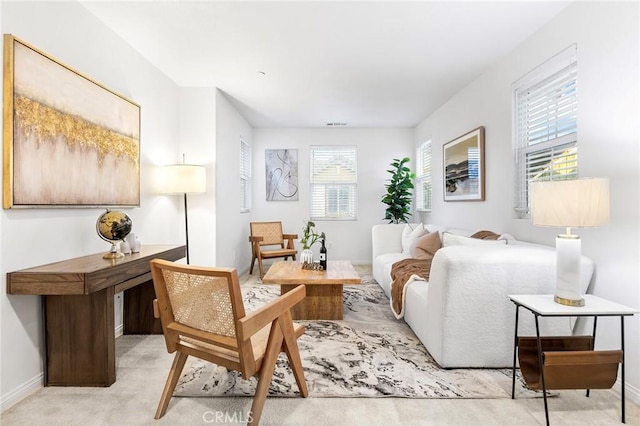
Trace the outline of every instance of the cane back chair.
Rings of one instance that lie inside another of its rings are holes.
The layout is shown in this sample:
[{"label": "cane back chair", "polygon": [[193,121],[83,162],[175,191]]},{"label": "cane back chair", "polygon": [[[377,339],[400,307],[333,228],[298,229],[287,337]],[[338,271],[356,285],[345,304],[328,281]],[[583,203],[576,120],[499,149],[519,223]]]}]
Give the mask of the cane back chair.
[{"label": "cane back chair", "polygon": [[286,353],[301,395],[306,398],[308,392],[296,339],[304,333],[303,325],[293,324],[290,309],[305,297],[305,286],[300,286],[255,311],[245,313],[237,272],[234,268],[209,268],[185,265],[158,259],[150,261],[153,281],[157,298],[154,302],[154,313],[160,318],[168,352],[176,352],[155,416],[157,420],[164,415],[188,356],[193,356],[242,373],[244,380],[257,375],[258,382],[249,417],[250,423],[258,425],[279,352]]},{"label": "cane back chair", "polygon": [[[252,274],[255,263],[257,259],[261,279],[264,275],[262,260],[266,259],[283,257],[285,261],[290,255],[295,261],[297,252],[294,246],[294,240],[298,238],[296,234],[283,234],[282,227],[282,222],[250,222],[250,234],[249,238],[252,248],[252,259],[249,273]],[[288,241],[285,248],[285,240]]]}]

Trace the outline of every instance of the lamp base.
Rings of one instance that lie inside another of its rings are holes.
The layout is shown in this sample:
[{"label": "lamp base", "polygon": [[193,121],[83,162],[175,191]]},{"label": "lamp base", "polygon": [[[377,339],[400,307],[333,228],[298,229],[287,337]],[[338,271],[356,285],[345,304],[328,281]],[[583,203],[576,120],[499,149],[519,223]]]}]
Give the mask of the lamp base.
[{"label": "lamp base", "polygon": [[585,306],[585,302],[583,297],[577,300],[564,298],[557,296],[554,295],[554,302],[564,305],[569,306],[577,307],[581,307]]},{"label": "lamp base", "polygon": [[556,239],[556,289],[554,293],[554,301],[559,304],[578,307],[584,306],[585,302],[582,296],[580,271],[581,263],[581,241],[578,236],[567,233],[558,235]]}]

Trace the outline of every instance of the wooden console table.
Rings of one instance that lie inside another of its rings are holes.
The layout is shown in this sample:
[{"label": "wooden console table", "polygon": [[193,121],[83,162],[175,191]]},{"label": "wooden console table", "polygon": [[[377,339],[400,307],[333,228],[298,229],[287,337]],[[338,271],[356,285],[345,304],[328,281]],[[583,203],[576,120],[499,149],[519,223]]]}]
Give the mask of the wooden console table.
[{"label": "wooden console table", "polygon": [[114,297],[116,293],[124,292],[124,334],[146,334],[162,332],[160,326],[153,316],[152,302],[155,297],[149,264],[150,260],[157,258],[174,261],[185,257],[185,246],[149,245],[142,247],[140,252],[115,260],[103,259],[104,252],[7,273],[7,293],[13,295],[42,295],[43,299],[45,343],[45,385],[78,386],[109,386],[115,382],[115,340]]}]

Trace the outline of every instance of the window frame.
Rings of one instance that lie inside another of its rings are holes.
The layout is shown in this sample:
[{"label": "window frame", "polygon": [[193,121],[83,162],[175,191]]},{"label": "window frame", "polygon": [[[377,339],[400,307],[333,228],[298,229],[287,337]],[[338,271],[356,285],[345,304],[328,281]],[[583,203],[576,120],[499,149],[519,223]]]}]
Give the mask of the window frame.
[{"label": "window frame", "polygon": [[240,213],[247,213],[251,211],[251,201],[252,197],[251,188],[251,159],[252,154],[250,145],[241,138],[240,141],[240,165],[239,169],[240,181]]},{"label": "window frame", "polygon": [[577,118],[578,96],[578,68],[577,45],[573,44],[525,75],[512,85],[513,104],[512,131],[515,177],[513,209],[515,218],[529,219],[529,183],[537,181],[552,181],[579,178],[578,147],[578,122]]},{"label": "window frame", "polygon": [[[358,193],[357,152],[357,145],[311,145],[310,150],[310,173],[309,177],[310,187],[310,220],[315,221],[334,221],[357,220]],[[344,166],[345,161],[336,160],[335,156],[340,156],[341,152],[347,154],[347,162],[352,161],[352,170],[347,173],[353,176],[353,179],[336,179],[334,175],[325,173],[326,168],[335,166],[338,171],[340,166]],[[346,195],[337,194],[331,198],[328,193],[334,191],[338,191],[347,189]],[[341,206],[341,200],[346,196],[347,202],[346,208]],[[334,158],[328,162],[322,160],[321,156]],[[329,212],[331,202],[336,204],[334,210]],[[325,169],[319,170],[320,165]]]},{"label": "window frame", "polygon": [[432,212],[433,192],[432,169],[433,160],[432,153],[432,140],[430,139],[419,145],[416,149],[416,174],[414,188],[415,186],[415,201],[416,211],[423,212]]}]

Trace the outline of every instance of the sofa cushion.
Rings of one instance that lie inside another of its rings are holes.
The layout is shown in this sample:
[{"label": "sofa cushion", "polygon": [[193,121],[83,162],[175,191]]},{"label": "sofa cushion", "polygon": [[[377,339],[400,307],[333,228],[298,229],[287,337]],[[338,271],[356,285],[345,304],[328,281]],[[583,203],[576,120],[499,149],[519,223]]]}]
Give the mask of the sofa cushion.
[{"label": "sofa cushion", "polygon": [[438,249],[442,247],[442,243],[440,237],[439,232],[435,231],[424,235],[420,237],[417,241],[414,252],[411,256],[418,259],[432,259]]},{"label": "sofa cushion", "polygon": [[402,253],[409,255],[413,253],[417,240],[425,233],[425,229],[421,223],[415,224],[407,224],[403,230],[402,235]]},{"label": "sofa cushion", "polygon": [[429,283],[424,281],[415,281],[405,287],[405,311],[404,320],[412,329],[421,342],[427,342],[427,333],[438,333],[438,330],[433,330],[434,324],[427,321],[427,303]]},{"label": "sofa cushion", "polygon": [[466,246],[502,246],[506,245],[507,241],[505,240],[486,240],[475,238],[467,237],[450,233],[446,231],[443,235],[442,247],[461,245]]},{"label": "sofa cushion", "polygon": [[372,267],[373,276],[384,291],[388,298],[390,297],[391,277],[391,268],[394,263],[400,260],[405,259],[410,257],[410,255],[401,253],[386,253],[378,256],[374,260]]},{"label": "sofa cushion", "polygon": [[391,295],[390,298],[390,304],[395,317],[399,319],[404,316],[405,298],[405,287],[415,281],[428,281],[433,258],[423,259],[408,258],[397,262],[392,265],[391,272],[391,278],[392,280],[390,288]]}]

